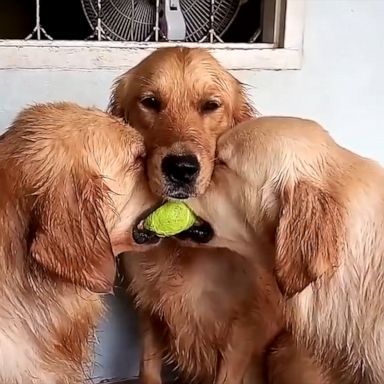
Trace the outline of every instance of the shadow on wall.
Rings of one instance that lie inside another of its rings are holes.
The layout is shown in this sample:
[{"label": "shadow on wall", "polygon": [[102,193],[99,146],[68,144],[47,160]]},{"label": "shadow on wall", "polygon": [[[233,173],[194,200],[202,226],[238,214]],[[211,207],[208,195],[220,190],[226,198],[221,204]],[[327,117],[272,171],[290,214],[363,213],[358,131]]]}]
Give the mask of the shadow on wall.
[{"label": "shadow on wall", "polygon": [[[137,378],[138,378],[140,362],[140,338],[138,323],[138,317],[133,304],[129,296],[123,290],[117,289],[114,296],[108,295],[105,301],[107,308],[106,316],[98,328],[97,333],[98,342],[96,346],[96,358],[93,376],[94,382],[99,384],[103,383],[114,384],[138,384]],[[182,384],[182,380],[179,378],[176,367],[171,364],[163,367],[162,375],[165,383],[174,384]]]},{"label": "shadow on wall", "polygon": [[138,337],[138,320],[132,304],[127,297],[117,294],[114,296],[106,295],[106,302],[108,309],[107,314],[104,320],[101,324],[97,332],[98,342],[96,346],[96,362],[94,375],[95,383],[105,379],[120,379],[127,378],[131,379],[137,377],[139,369],[139,357],[140,349]]}]

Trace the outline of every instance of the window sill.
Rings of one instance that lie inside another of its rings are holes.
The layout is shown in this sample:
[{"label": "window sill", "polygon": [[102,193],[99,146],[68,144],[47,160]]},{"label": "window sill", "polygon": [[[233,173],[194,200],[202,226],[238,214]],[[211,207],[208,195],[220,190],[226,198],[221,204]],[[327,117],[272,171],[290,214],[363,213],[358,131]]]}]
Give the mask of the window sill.
[{"label": "window sill", "polygon": [[301,68],[302,60],[302,48],[275,48],[270,44],[231,44],[181,43],[144,43],[100,41],[89,41],[7,40],[0,40],[0,70],[11,69],[41,69],[64,70],[123,70],[134,66],[151,52],[159,47],[180,45],[194,47],[201,47],[209,49],[214,56],[229,70],[296,70]]}]

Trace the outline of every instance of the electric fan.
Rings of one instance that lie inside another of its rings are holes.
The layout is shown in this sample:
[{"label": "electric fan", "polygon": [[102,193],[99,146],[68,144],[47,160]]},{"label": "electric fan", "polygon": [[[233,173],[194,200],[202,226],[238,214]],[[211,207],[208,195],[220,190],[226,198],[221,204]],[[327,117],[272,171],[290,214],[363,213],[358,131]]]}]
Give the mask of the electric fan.
[{"label": "electric fan", "polygon": [[[112,40],[131,41],[142,41],[159,40],[195,42],[204,41],[209,34],[214,34],[217,40],[222,40],[220,38],[231,24],[236,16],[244,0],[81,0],[84,12],[89,23],[94,30],[99,28],[99,37]],[[155,25],[159,25],[159,39],[155,30]],[[155,22],[158,15],[158,24]]]}]

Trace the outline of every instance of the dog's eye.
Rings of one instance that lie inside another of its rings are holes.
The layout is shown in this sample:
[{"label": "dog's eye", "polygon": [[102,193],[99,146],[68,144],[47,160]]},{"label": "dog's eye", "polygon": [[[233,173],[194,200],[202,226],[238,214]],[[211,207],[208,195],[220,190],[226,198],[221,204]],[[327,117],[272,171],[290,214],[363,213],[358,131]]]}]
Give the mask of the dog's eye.
[{"label": "dog's eye", "polygon": [[142,153],[136,157],[135,161],[138,162],[144,162],[146,158],[146,157],[145,153]]},{"label": "dog's eye", "polygon": [[144,169],[146,164],[146,159],[145,155],[141,154],[137,156],[136,156],[133,161],[133,167],[136,169]]},{"label": "dog's eye", "polygon": [[133,154],[133,163],[136,165],[141,165],[145,163],[146,159],[146,152],[144,147],[138,147],[136,151]]},{"label": "dog's eye", "polygon": [[141,103],[145,108],[150,109],[154,111],[159,112],[161,108],[161,104],[159,100],[156,97],[152,96],[146,96],[140,100]]},{"label": "dog's eye", "polygon": [[216,166],[226,167],[228,166],[226,162],[221,159],[217,158],[215,161]]},{"label": "dog's eye", "polygon": [[147,151],[143,150],[139,152],[136,157],[136,161],[140,162],[144,162],[146,159],[146,152]]},{"label": "dog's eye", "polygon": [[221,104],[219,101],[215,100],[207,100],[209,101],[205,101],[201,106],[201,110],[203,113],[207,113],[212,112],[220,108]]}]

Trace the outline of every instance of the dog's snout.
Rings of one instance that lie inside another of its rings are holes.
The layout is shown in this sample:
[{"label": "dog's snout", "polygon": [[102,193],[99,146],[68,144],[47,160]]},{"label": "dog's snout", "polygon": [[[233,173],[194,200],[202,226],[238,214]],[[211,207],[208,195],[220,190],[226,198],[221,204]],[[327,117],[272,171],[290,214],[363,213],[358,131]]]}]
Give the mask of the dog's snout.
[{"label": "dog's snout", "polygon": [[170,181],[174,183],[186,184],[190,184],[195,181],[199,173],[200,169],[200,165],[198,160],[195,155],[167,155],[162,161],[162,171],[165,177]]}]

